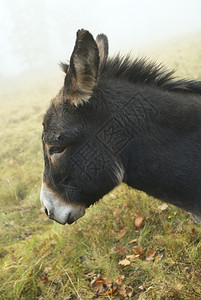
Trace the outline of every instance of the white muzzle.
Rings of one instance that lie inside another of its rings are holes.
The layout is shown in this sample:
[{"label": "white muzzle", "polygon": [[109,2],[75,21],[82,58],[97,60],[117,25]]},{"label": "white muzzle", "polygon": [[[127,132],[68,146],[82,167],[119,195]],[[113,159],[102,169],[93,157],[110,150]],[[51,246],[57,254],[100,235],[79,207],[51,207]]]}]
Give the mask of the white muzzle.
[{"label": "white muzzle", "polygon": [[47,187],[47,185],[43,182],[42,184],[40,196],[41,203],[44,208],[45,212],[48,216],[49,218],[54,220],[63,225],[67,223],[70,224],[72,223],[81,217],[85,214],[85,207],[83,206],[74,204],[66,203],[55,194],[51,189]]}]

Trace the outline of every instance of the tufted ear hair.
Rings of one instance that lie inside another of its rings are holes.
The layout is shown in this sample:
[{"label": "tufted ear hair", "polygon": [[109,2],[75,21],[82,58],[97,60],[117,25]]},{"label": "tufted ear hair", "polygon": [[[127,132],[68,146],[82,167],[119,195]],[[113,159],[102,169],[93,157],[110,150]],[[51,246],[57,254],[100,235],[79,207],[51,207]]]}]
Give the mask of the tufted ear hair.
[{"label": "tufted ear hair", "polygon": [[98,48],[97,44],[90,33],[86,30],[82,29],[77,32],[77,37],[73,52],[71,56],[70,63],[66,71],[66,75],[64,85],[64,96],[66,100],[70,100],[72,104],[76,105],[76,106],[87,101],[91,96],[98,77],[99,69],[99,63],[100,61]]},{"label": "tufted ear hair", "polygon": [[108,54],[109,45],[108,44],[108,40],[107,36],[103,34],[99,34],[96,39],[96,42],[98,47],[100,60],[99,67],[99,72],[101,72],[107,60]]}]

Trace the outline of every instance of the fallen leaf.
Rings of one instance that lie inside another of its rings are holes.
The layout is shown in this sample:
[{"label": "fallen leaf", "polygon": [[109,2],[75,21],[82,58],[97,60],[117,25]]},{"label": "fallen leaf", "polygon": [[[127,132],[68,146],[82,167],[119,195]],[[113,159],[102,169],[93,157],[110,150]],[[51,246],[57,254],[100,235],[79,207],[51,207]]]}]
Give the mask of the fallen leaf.
[{"label": "fallen leaf", "polygon": [[119,255],[124,256],[126,254],[126,250],[125,247],[118,245],[116,245],[115,248],[115,250]]},{"label": "fallen leaf", "polygon": [[134,239],[130,241],[129,240],[128,244],[136,243],[137,241],[137,239]]},{"label": "fallen leaf", "polygon": [[158,205],[157,212],[159,212],[160,213],[168,208],[168,205],[165,203],[163,204],[159,206]]},{"label": "fallen leaf", "polygon": [[132,261],[139,257],[139,255],[132,254],[130,255],[126,255],[126,259],[130,260],[131,261]]},{"label": "fallen leaf", "polygon": [[115,293],[117,289],[113,284],[113,280],[110,278],[105,278],[101,275],[98,275],[92,280],[91,285],[93,288],[96,295],[100,295],[104,296],[111,295]]},{"label": "fallen leaf", "polygon": [[164,250],[160,251],[157,253],[156,259],[155,257],[155,262],[159,261],[163,258],[164,254]]},{"label": "fallen leaf", "polygon": [[49,284],[49,280],[47,276],[41,275],[40,278],[41,281],[46,284]]},{"label": "fallen leaf", "polygon": [[125,235],[127,232],[127,227],[126,226],[122,226],[121,228],[120,226],[119,234],[118,232],[117,238],[120,239],[125,236]]},{"label": "fallen leaf", "polygon": [[118,294],[127,299],[129,298],[130,299],[132,295],[133,291],[133,288],[130,286],[123,284],[123,279],[124,281],[125,277],[124,275],[120,275],[116,280],[116,281],[110,278],[105,278],[101,275],[98,275],[92,280],[91,285],[93,288],[95,293],[95,297],[99,296],[103,296],[116,295]]},{"label": "fallen leaf", "polygon": [[115,287],[113,287],[106,292],[99,294],[102,296],[106,296],[115,294],[117,290],[117,287],[113,286]]},{"label": "fallen leaf", "polygon": [[141,227],[143,222],[143,218],[140,214],[136,214],[136,217],[134,223],[137,228],[140,228]]},{"label": "fallen leaf", "polygon": [[142,248],[138,246],[134,246],[133,249],[133,250],[135,254],[141,256],[139,257],[144,257],[144,254]]},{"label": "fallen leaf", "polygon": [[126,259],[119,261],[119,263],[118,264],[123,266],[127,266],[131,264],[131,262],[127,259]]},{"label": "fallen leaf", "polygon": [[120,275],[117,279],[116,281],[117,285],[122,285],[122,281],[125,279],[125,275]]},{"label": "fallen leaf", "polygon": [[133,288],[131,286],[123,285],[118,289],[119,294],[123,297],[126,298],[127,298],[129,297],[130,299],[133,293]]},{"label": "fallen leaf", "polygon": [[91,279],[95,277],[96,275],[94,271],[92,271],[88,273],[84,276],[88,279]]},{"label": "fallen leaf", "polygon": [[104,283],[104,279],[102,275],[99,275],[97,276],[92,280],[91,285],[93,288],[95,293],[98,294],[103,293],[105,289],[104,289],[103,285]]},{"label": "fallen leaf", "polygon": [[153,261],[156,253],[156,250],[154,249],[150,249],[150,250],[146,252],[146,261]]}]

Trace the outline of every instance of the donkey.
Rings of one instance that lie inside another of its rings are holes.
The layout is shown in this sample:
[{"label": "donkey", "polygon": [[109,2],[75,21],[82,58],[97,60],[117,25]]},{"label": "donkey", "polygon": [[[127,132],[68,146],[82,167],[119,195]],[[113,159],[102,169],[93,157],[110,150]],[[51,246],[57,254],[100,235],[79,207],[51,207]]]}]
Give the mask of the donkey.
[{"label": "donkey", "polygon": [[65,79],[63,87],[52,101],[44,117],[42,138],[44,157],[44,171],[41,192],[41,202],[48,217],[62,224],[71,224],[85,214],[85,209],[97,201],[116,186],[123,182],[132,187],[192,213],[197,222],[201,222],[201,81],[185,80],[177,80],[173,77],[174,71],[169,72],[164,70],[162,66],[151,63],[143,58],[132,61],[129,56],[118,56],[108,59],[108,38],[103,34],[98,35],[96,39],[86,30],[78,30],[76,41],[69,64],[60,64],[65,74]]}]

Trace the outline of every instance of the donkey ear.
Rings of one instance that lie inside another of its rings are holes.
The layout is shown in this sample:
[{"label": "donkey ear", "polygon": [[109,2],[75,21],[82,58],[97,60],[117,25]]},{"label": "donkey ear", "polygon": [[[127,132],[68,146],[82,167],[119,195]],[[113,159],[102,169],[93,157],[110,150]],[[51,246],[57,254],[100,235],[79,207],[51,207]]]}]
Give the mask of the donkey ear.
[{"label": "donkey ear", "polygon": [[75,45],[70,61],[70,65],[67,70],[66,75],[64,86],[64,94],[65,98],[70,100],[76,106],[81,103],[88,101],[88,100],[92,94],[95,85],[98,77],[99,65],[99,54],[97,45],[91,34],[87,31],[82,29],[77,32],[77,37]]},{"label": "donkey ear", "polygon": [[100,73],[103,68],[107,60],[108,54],[108,50],[109,46],[108,44],[108,40],[107,36],[103,34],[99,34],[96,39],[97,46],[98,46],[100,60],[99,69]]}]

